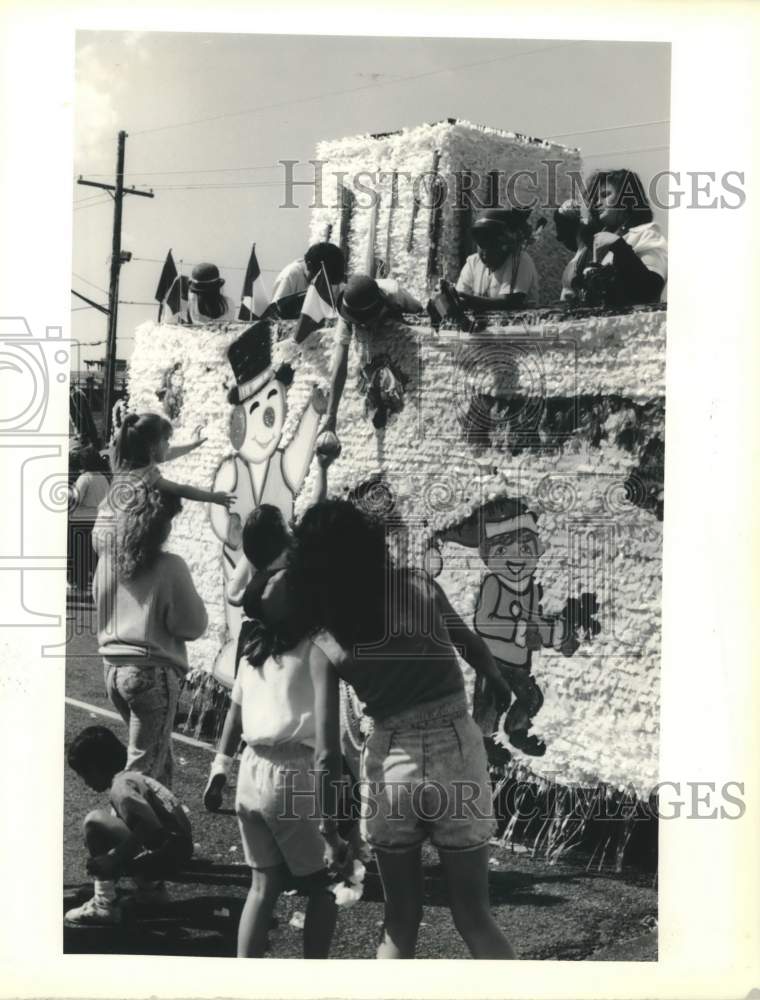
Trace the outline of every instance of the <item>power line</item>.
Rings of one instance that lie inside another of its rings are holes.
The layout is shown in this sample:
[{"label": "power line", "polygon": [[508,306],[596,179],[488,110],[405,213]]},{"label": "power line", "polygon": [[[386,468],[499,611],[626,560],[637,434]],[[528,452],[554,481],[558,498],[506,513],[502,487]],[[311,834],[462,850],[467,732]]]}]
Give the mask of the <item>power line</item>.
[{"label": "power line", "polygon": [[104,196],[102,192],[95,195],[88,195],[80,199],[73,202],[74,207],[79,207],[91,203],[95,201],[103,200]]},{"label": "power line", "polygon": [[98,198],[95,200],[79,205],[74,206],[73,211],[77,211],[106,204],[112,204],[112,198]]},{"label": "power line", "polygon": [[87,284],[106,295],[108,294],[108,291],[100,286],[92,282],[75,272],[72,272],[72,275]]},{"label": "power line", "polygon": [[184,190],[227,189],[274,188],[281,186],[282,181],[240,181],[227,183],[217,182],[199,182],[183,184],[165,185],[154,185],[151,190],[161,191]]},{"label": "power line", "polygon": [[592,129],[572,131],[563,133],[553,133],[546,138],[550,139],[592,134],[620,130],[650,126],[667,124],[671,123],[669,119],[660,120],[601,127]]},{"label": "power line", "polygon": [[669,145],[661,145],[659,146],[645,147],[637,149],[632,149],[612,151],[612,150],[606,152],[584,155],[583,159],[586,160],[597,158],[625,155],[631,155],[635,154],[670,149]]},{"label": "power line", "polygon": [[[281,164],[273,164],[271,165],[243,166],[239,167],[203,168],[192,170],[175,170],[163,171],[159,170],[149,171],[130,171],[125,173],[125,176],[154,176],[194,174],[224,172],[234,172],[257,171],[277,169]],[[111,176],[108,174],[102,174],[94,173],[89,176]]]},{"label": "power line", "polygon": [[[142,258],[132,256],[132,262],[147,262],[159,264],[163,264],[165,260],[152,258]],[[246,267],[219,264],[218,267],[223,270],[234,270],[245,271]],[[279,270],[275,269],[260,268],[261,273],[279,273]],[[182,263],[192,266],[201,262],[182,259]]]},{"label": "power line", "polygon": [[198,119],[174,123],[141,130],[134,130],[130,133],[132,137],[230,118],[244,116],[295,105],[319,101],[338,96],[344,96],[410,81],[469,69],[496,63],[507,62],[520,57],[547,52],[578,44],[577,42],[564,42],[556,45],[546,46],[506,56],[418,73],[383,81],[377,81],[357,87],[332,91],[237,111],[208,116]]}]

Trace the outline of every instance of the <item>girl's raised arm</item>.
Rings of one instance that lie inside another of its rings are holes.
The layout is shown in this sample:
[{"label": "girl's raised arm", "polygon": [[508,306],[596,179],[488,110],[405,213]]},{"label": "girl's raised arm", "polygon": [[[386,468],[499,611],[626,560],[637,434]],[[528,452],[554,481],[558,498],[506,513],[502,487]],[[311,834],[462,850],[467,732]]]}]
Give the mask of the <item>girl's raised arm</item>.
[{"label": "girl's raised arm", "polygon": [[185,499],[222,505],[229,509],[236,500],[236,495],[228,493],[208,491],[185,484],[181,484],[168,480],[161,476],[156,480],[155,488],[178,496]]}]

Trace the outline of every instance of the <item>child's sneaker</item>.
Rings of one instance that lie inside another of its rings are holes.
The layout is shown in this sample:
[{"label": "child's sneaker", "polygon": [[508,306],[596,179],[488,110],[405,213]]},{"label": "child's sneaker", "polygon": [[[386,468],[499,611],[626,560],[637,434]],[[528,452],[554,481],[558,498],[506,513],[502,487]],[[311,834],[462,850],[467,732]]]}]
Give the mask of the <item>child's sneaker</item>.
[{"label": "child's sneaker", "polygon": [[94,896],[83,904],[66,912],[64,919],[67,924],[77,926],[111,926],[120,923],[122,918],[122,911],[118,902],[109,900],[102,896]]}]

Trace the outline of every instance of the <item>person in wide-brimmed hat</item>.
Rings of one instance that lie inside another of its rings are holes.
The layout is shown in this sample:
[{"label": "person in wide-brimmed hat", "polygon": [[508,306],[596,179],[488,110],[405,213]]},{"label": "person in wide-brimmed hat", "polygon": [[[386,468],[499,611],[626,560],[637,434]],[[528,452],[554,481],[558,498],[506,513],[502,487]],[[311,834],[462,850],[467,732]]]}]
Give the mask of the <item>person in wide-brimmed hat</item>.
[{"label": "person in wide-brimmed hat", "polygon": [[456,288],[465,306],[472,309],[494,311],[536,306],[538,298],[538,276],[533,260],[523,248],[530,238],[529,210],[492,208],[483,211],[473,224],[471,231],[479,250],[467,258],[456,283]]},{"label": "person in wide-brimmed hat", "polygon": [[212,263],[204,262],[198,264],[193,268],[189,283],[187,315],[182,317],[182,321],[194,325],[207,325],[234,321],[236,317],[236,307],[232,300],[220,291],[226,282],[220,275],[218,267]]},{"label": "person in wide-brimmed hat", "polygon": [[331,451],[337,455],[340,451],[340,443],[336,431],[338,409],[346,381],[350,344],[354,343],[362,369],[366,370],[371,364],[373,359],[372,343],[374,331],[389,320],[401,318],[404,313],[416,314],[423,311],[423,305],[394,279],[375,279],[363,273],[351,276],[337,302],[339,320],[336,329],[336,342],[327,415],[317,446],[320,451]]}]

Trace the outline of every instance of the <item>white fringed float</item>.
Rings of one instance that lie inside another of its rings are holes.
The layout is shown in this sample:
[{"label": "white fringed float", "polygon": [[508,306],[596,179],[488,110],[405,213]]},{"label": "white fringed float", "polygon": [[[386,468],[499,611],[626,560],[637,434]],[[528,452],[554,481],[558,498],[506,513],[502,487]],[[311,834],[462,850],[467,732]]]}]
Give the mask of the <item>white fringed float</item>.
[{"label": "white fringed float", "polygon": [[[569,594],[597,592],[602,633],[569,659],[549,649],[535,654],[533,671],[547,698],[534,724],[549,746],[544,758],[524,760],[534,773],[565,783],[626,785],[645,791],[657,781],[661,543],[656,466],[641,463],[663,431],[665,312],[639,309],[628,314],[559,320],[553,315],[530,326],[495,326],[476,336],[418,326],[398,326],[386,332],[384,348],[409,377],[404,408],[381,432],[372,428],[356,386],[358,369],[350,369],[339,420],[343,454],[330,470],[330,494],[343,495],[379,476],[395,500],[395,513],[413,528],[408,555],[418,559],[427,541],[460,522],[493,496],[522,497],[536,514],[545,550],[535,575],[544,588],[544,607],[559,610]],[[201,424],[208,439],[201,449],[172,463],[167,476],[209,488],[221,461],[235,453],[228,434],[232,409],[225,396],[233,380],[225,352],[244,327],[196,329],[147,323],[138,328],[129,373],[130,408],[155,411],[165,372],[182,363],[184,400],[174,425],[176,440],[185,440]],[[189,646],[193,669],[228,684],[230,669],[219,661],[231,638],[225,608],[221,542],[212,529],[206,505],[186,502],[171,535],[171,547],[186,559],[210,613],[205,637]],[[276,447],[286,449],[311,399],[314,386],[326,387],[330,368],[332,329],[315,332],[301,349],[286,339],[273,344],[273,368],[287,360],[295,370]],[[516,438],[507,427],[497,428],[488,447],[470,445],[462,426],[473,390],[488,391],[492,371],[509,373],[515,397],[524,400],[523,413],[535,409],[532,428],[523,421]],[[458,611],[470,621],[484,569],[477,552],[451,542],[443,545],[441,582]],[[313,496],[312,467],[294,504],[297,515]],[[547,422],[570,408],[570,423],[554,434]]]},{"label": "white fringed float", "polygon": [[[500,197],[503,206],[527,207],[536,202],[532,218],[534,224],[571,195],[570,172],[581,173],[579,151],[554,143],[452,119],[377,136],[363,135],[319,143],[315,159],[321,164],[321,203],[311,212],[311,242],[328,237],[343,248],[350,271],[365,272],[374,267],[376,276],[390,274],[424,303],[440,277],[455,281],[467,254],[474,252],[468,231],[479,207],[489,207]],[[548,225],[535,245],[527,247],[540,275],[540,304],[550,304],[558,298],[562,271],[570,255],[555,239],[553,225]]]},{"label": "white fringed float", "polygon": [[[435,572],[456,609],[471,623],[485,569],[478,550],[455,542],[462,523],[498,498],[521,499],[536,517],[542,552],[535,574],[545,615],[558,615],[569,597],[596,594],[600,631],[568,656],[549,645],[532,653],[532,673],[546,697],[532,730],[547,743],[544,757],[525,756],[514,747],[499,788],[519,792],[503,836],[524,839],[552,859],[580,840],[591,819],[626,806],[628,814],[646,804],[658,776],[660,618],[665,367],[665,311],[654,306],[617,313],[547,309],[493,318],[478,334],[433,329],[418,319],[386,326],[373,342],[375,356],[385,354],[405,382],[404,408],[378,431],[369,419],[353,351],[337,425],[344,451],[329,472],[331,495],[361,496],[364,504],[392,517],[397,557]],[[349,270],[390,274],[425,302],[441,276],[454,280],[469,248],[470,209],[446,197],[437,209],[429,191],[444,186],[450,194],[465,173],[479,177],[481,202],[489,175],[538,169],[541,201],[556,205],[569,195],[569,172],[581,169],[577,150],[451,120],[383,136],[362,136],[319,145],[324,203],[312,212],[311,240],[330,238],[347,252]],[[320,412],[316,402],[329,385],[333,328],[318,330],[299,348],[291,340],[292,323],[271,326],[271,372],[256,389],[261,395],[256,417],[241,414],[226,398],[236,380],[226,352],[246,328],[243,324],[198,328],[145,324],[138,328],[129,371],[130,409],[169,413],[179,442],[203,425],[207,444],[166,468],[167,477],[205,487],[229,488],[230,469],[243,485],[239,521],[275,479],[285,512],[300,515],[314,493],[312,451]],[[170,547],[186,559],[209,611],[209,630],[190,649],[194,695],[189,724],[199,727],[211,717],[220,725],[232,676],[239,615],[225,602],[225,580],[238,553],[221,542],[228,527],[221,509],[187,502],[170,535]],[[530,249],[541,278],[542,302],[556,301],[567,256],[549,228]],[[613,856],[620,865],[632,828],[630,820],[595,835],[594,864]],[[386,172],[370,185],[378,195],[374,209],[356,196],[354,182],[359,171]],[[515,811],[526,796],[541,818],[526,823]],[[287,364],[295,373],[288,389],[275,375]],[[474,686],[471,671],[463,665],[469,693]]]}]

